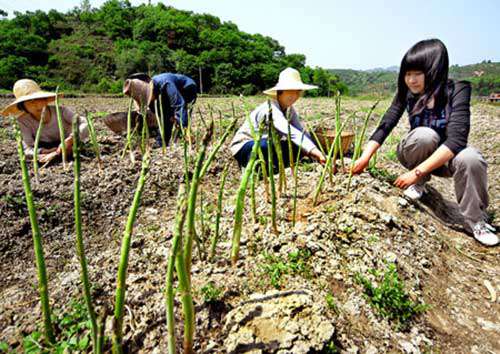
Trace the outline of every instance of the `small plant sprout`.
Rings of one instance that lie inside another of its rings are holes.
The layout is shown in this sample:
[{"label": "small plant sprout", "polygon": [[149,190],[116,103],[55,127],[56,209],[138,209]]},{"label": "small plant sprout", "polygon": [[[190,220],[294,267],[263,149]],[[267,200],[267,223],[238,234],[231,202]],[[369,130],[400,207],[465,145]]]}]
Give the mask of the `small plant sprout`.
[{"label": "small plant sprout", "polygon": [[102,348],[98,348],[98,329],[96,315],[93,304],[91,292],[91,287],[88,274],[87,262],[84,245],[82,231],[82,224],[80,196],[80,169],[81,165],[80,160],[80,155],[79,116],[76,116],[72,123],[74,170],[74,205],[75,223],[76,245],[77,253],[81,268],[81,275],[84,297],[91,325],[92,339],[94,353],[100,353]]},{"label": "small plant sprout", "polygon": [[223,290],[223,289],[216,286],[211,282],[210,281],[201,288],[201,292],[203,297],[203,301],[207,304],[211,304],[216,302],[220,300],[222,296]]},{"label": "small plant sprout", "polygon": [[131,239],[133,231],[133,228],[139,207],[141,198],[150,164],[150,155],[149,150],[146,150],[142,158],[142,166],[132,204],[129,211],[128,217],[122,239],[121,252],[117,278],[117,284],[115,301],[114,318],[113,352],[114,354],[123,353],[122,341],[123,339],[123,321],[126,290],[126,282]]},{"label": "small plant sprout", "polygon": [[102,163],[99,146],[97,139],[97,136],[92,115],[91,113],[87,113],[86,116],[89,132],[90,138],[94,152],[98,161],[99,170],[102,171]]},{"label": "small plant sprout", "polygon": [[215,225],[215,231],[211,241],[210,255],[210,259],[214,260],[216,248],[220,233],[220,221],[222,213],[222,204],[223,200],[224,190],[225,183],[229,168],[229,163],[226,163],[222,173],[220,184],[217,202],[217,207]]},{"label": "small plant sprout", "polygon": [[64,130],[61,113],[60,111],[59,98],[59,87],[57,87],[56,90],[55,105],[58,125],[61,144],[63,166],[64,169],[66,169],[67,161],[67,154],[65,142],[65,135]]},{"label": "small plant sprout", "polygon": [[38,277],[38,287],[42,311],[45,333],[45,338],[47,342],[51,344],[55,343],[55,339],[51,315],[47,274],[41,236],[38,224],[35,205],[31,188],[29,173],[24,152],[21,133],[18,125],[17,118],[14,117],[12,120],[15,132],[18,152],[22,174],[22,178],[26,202],[28,210],[32,232],[33,242],[37,269]]}]

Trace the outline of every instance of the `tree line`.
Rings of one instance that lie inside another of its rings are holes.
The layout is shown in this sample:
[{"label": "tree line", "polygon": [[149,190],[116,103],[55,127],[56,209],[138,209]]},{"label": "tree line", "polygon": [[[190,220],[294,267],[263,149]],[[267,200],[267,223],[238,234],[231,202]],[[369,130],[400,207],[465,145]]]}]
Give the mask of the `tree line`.
[{"label": "tree line", "polygon": [[239,30],[236,24],[229,22],[222,22],[218,17],[179,10],[163,4],[134,6],[127,0],[108,0],[98,8],[91,8],[89,0],[83,0],[81,5],[65,13],[56,10],[14,13],[12,18],[5,18],[6,14],[2,10],[0,22],[0,88],[10,90],[17,79],[25,77],[35,79],[46,89],[53,89],[58,86],[62,89],[102,93],[120,93],[124,77],[135,72],[146,72],[153,74],[164,72],[178,72],[191,76],[205,93],[222,94],[255,94],[275,84],[280,71],[289,66],[299,70],[304,81],[318,85],[320,89],[311,91],[310,95],[327,96],[339,91],[347,93],[347,86],[335,75],[322,68],[305,66],[306,57],[302,54],[287,54],[284,47],[275,39],[259,34],[249,34]]}]

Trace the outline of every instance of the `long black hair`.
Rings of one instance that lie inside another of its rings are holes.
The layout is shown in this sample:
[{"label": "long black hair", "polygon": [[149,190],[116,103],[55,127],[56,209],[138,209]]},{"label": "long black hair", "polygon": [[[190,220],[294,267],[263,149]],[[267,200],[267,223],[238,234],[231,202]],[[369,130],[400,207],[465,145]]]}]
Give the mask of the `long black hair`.
[{"label": "long black hair", "polygon": [[443,42],[438,39],[427,39],[419,42],[412,46],[406,53],[402,59],[398,79],[398,90],[397,94],[398,100],[402,103],[406,103],[408,96],[408,88],[405,82],[405,76],[407,71],[414,70],[422,71],[425,75],[425,83],[424,92],[416,101],[410,114],[411,115],[419,114],[424,109],[431,98],[434,98],[436,108],[446,106],[446,87],[448,82],[449,60],[447,49]]}]

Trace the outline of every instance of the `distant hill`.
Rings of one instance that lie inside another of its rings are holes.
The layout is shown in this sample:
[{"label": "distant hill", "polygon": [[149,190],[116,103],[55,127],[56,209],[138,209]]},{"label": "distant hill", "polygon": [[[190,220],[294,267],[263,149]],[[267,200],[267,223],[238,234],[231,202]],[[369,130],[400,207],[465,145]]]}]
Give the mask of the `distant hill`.
[{"label": "distant hill", "polygon": [[[386,68],[377,68],[363,71],[359,70],[345,69],[329,69],[331,73],[338,76],[348,87],[350,95],[363,95],[368,94],[389,95],[395,92],[397,87],[397,78],[399,69],[396,65]],[[474,95],[486,96],[493,92],[500,92],[500,62],[483,61],[483,62],[476,64],[462,66],[454,65],[450,67],[450,78],[460,80],[467,80],[472,83]]]}]

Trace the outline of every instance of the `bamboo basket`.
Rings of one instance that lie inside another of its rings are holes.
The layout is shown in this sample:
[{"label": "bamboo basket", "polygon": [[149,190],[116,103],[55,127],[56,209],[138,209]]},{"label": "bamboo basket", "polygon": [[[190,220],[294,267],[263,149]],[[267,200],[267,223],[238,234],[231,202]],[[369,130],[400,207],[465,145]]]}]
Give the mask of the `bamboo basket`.
[{"label": "bamboo basket", "polygon": [[[330,129],[320,127],[315,129],[315,133],[317,137],[317,143],[321,145],[324,151],[329,151],[330,147],[333,143],[335,139],[335,129]],[[341,141],[342,151],[345,153],[349,151],[353,142],[355,134],[352,132],[346,131],[342,131],[341,136]]]}]

